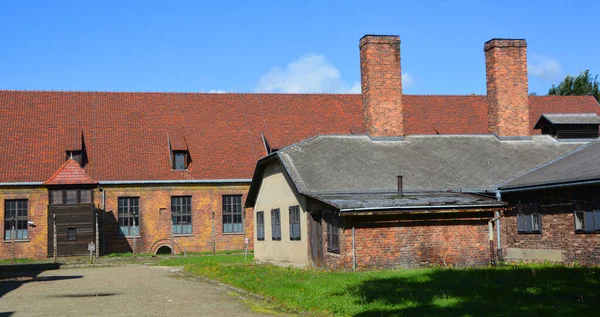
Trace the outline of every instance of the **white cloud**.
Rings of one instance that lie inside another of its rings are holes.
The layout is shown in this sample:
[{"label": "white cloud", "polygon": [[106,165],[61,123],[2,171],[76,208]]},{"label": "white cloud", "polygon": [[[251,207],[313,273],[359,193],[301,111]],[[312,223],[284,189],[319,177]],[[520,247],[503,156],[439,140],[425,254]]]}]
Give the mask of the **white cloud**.
[{"label": "white cloud", "polygon": [[226,93],[226,91],[222,90],[210,90],[209,93]]},{"label": "white cloud", "polygon": [[545,80],[554,80],[560,78],[561,70],[561,66],[559,62],[555,59],[545,57],[537,55],[533,55],[528,65],[528,72],[533,76],[541,78]]},{"label": "white cloud", "polygon": [[313,54],[308,54],[289,64],[283,69],[279,67],[275,67],[260,78],[256,88],[257,92],[303,93],[360,93],[360,82],[350,84],[343,80],[339,70],[326,60],[323,55]]},{"label": "white cloud", "polygon": [[413,86],[415,81],[414,77],[408,73],[403,73],[402,76],[402,84],[403,88],[409,88]]}]

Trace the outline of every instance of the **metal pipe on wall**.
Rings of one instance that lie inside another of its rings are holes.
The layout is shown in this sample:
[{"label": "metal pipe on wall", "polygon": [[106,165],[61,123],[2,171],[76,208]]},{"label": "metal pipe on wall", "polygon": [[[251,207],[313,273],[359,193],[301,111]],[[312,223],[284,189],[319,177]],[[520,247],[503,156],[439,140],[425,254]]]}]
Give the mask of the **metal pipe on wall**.
[{"label": "metal pipe on wall", "polygon": [[355,239],[355,227],[352,227],[352,251],[353,261],[352,265],[353,271],[356,271],[356,256]]}]

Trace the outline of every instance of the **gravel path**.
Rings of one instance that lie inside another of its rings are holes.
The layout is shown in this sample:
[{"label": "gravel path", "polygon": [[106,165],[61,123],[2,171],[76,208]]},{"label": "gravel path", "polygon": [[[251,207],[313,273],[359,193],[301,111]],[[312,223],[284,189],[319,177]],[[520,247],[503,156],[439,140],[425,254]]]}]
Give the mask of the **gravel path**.
[{"label": "gravel path", "polygon": [[244,302],[240,296],[232,296],[232,292],[224,287],[195,280],[176,273],[174,267],[156,267],[136,266],[134,267],[116,267],[65,269],[42,272],[33,278],[24,276],[8,279],[0,280],[0,316],[159,316],[273,316],[254,312]]}]

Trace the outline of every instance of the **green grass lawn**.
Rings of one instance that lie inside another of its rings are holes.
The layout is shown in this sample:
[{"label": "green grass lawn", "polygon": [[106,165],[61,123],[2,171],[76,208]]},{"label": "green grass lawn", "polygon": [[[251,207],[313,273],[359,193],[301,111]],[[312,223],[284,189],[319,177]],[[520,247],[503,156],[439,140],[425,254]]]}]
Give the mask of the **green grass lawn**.
[{"label": "green grass lawn", "polygon": [[181,258],[161,261],[161,265],[184,265],[187,272],[223,282],[269,298],[277,305],[285,310],[320,316],[441,316],[600,316],[600,268],[570,267],[551,265],[511,265],[494,268],[448,269],[441,268],[352,272],[334,272],[318,270],[306,270],[254,264],[250,256],[245,262],[243,256],[227,256],[223,255]]}]

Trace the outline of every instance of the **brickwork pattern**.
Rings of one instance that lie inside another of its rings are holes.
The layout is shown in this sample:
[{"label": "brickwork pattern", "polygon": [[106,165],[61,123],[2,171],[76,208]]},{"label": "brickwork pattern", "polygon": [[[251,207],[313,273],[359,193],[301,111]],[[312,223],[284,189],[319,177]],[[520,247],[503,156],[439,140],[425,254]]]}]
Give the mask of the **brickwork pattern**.
[{"label": "brickwork pattern", "polygon": [[526,136],[530,135],[527,67],[526,44],[525,40],[494,39],[485,43],[484,48],[486,63],[487,95],[488,101],[488,120],[490,132],[503,136]]},{"label": "brickwork pattern", "polygon": [[[120,187],[105,187],[106,192],[106,210],[105,233],[106,253],[130,252],[132,248],[132,239],[119,236],[118,215],[118,197],[139,197],[140,211],[140,228],[139,237],[136,242],[138,253],[155,253],[158,248],[163,245],[171,245],[171,196],[192,196],[192,234],[175,236],[175,253],[188,252],[208,252],[213,250],[213,225],[215,234],[214,238],[216,251],[233,250],[242,250],[244,246],[244,237],[253,237],[253,216],[251,210],[243,210],[244,218],[244,232],[232,234],[223,233],[222,218],[222,195],[242,195],[242,205],[245,200],[248,189],[248,185],[232,185],[230,186],[200,186]],[[253,248],[252,239],[250,240],[249,250]]]},{"label": "brickwork pattern", "polygon": [[549,208],[542,206],[541,210],[542,216],[542,233],[518,233],[517,226],[517,214],[516,209],[505,211],[501,223],[501,240],[503,244],[503,255],[506,259],[506,248],[539,249],[563,250],[563,260],[566,264],[575,262],[587,265],[597,265],[600,261],[600,234],[586,233],[575,233],[573,208],[572,204],[566,204],[560,208]]},{"label": "brickwork pattern", "polygon": [[28,199],[28,220],[34,223],[36,227],[28,226],[28,233],[29,239],[26,241],[20,241],[15,243],[15,258],[44,259],[49,255],[47,250],[48,240],[47,214],[48,192],[45,188],[5,188],[0,191],[0,223],[2,226],[2,242],[0,245],[0,259],[11,259],[11,245],[10,240],[4,240],[4,208],[5,200],[18,199]]},{"label": "brickwork pattern", "polygon": [[364,116],[364,125],[367,133],[373,136],[404,136],[403,119],[402,88],[400,54],[400,38],[396,36],[368,36],[362,38],[359,45],[360,49],[361,81]]},{"label": "brickwork pattern", "polygon": [[[444,221],[429,220],[425,222],[388,222],[369,224],[361,224],[355,223],[355,239],[357,269],[376,268],[387,269],[400,267],[405,268],[435,266],[480,266],[489,264],[489,242],[487,232],[487,221],[481,220],[466,220]],[[344,229],[340,231],[340,255],[326,253],[324,258],[326,266],[332,269],[351,269],[353,260],[352,247],[352,224],[346,220]]]}]

